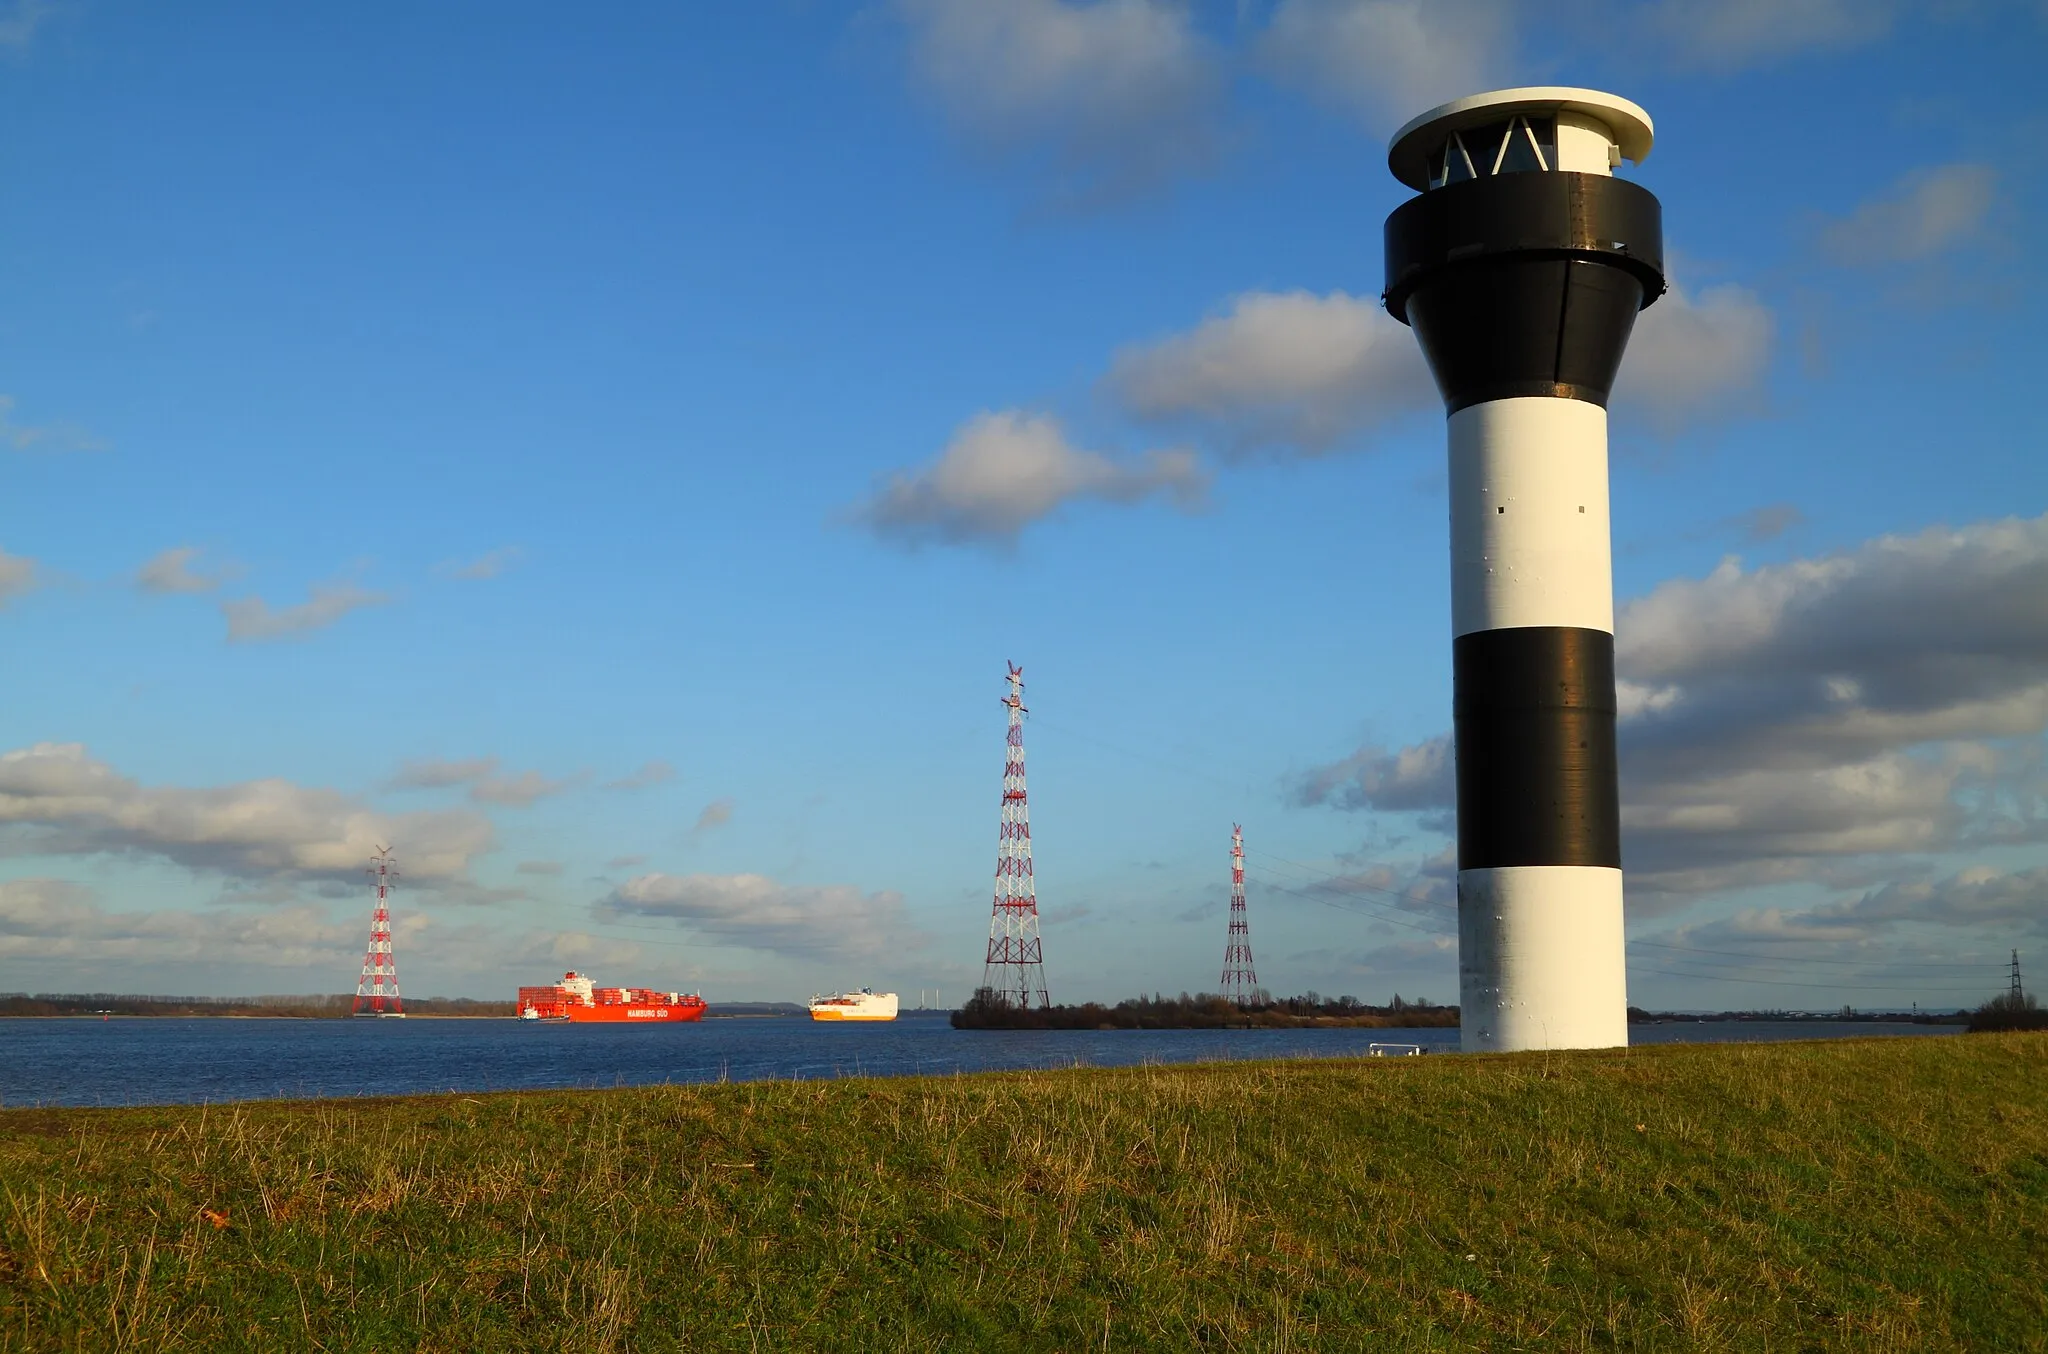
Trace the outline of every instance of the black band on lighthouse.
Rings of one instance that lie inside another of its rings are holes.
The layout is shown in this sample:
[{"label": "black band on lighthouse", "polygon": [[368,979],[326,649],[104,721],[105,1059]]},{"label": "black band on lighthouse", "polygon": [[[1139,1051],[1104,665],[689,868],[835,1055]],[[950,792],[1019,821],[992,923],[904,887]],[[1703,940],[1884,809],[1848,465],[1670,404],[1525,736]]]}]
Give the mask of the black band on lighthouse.
[{"label": "black band on lighthouse", "polygon": [[1529,627],[1479,631],[1460,636],[1454,641],[1454,707],[1459,870],[1525,865],[1621,866],[1615,735],[1614,636],[1602,630],[1567,627]]},{"label": "black band on lighthouse", "polygon": [[1637,312],[1663,293],[1661,207],[1650,192],[1626,180],[1574,172],[1506,174],[1449,185],[1406,202],[1386,219],[1386,308],[1415,329],[1450,412],[1496,398],[1557,395],[1605,406]]},{"label": "black band on lighthouse", "polygon": [[1492,400],[1528,395],[1579,399],[1605,408],[1643,293],[1640,282],[1627,272],[1578,259],[1488,259],[1446,273],[1415,291],[1407,311],[1450,412]]}]

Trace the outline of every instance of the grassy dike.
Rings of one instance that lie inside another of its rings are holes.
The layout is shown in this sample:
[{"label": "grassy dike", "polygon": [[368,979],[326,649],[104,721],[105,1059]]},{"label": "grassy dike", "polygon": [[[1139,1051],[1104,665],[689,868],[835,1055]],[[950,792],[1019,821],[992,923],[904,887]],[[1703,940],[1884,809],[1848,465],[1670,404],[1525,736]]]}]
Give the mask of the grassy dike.
[{"label": "grassy dike", "polygon": [[1491,1349],[2048,1350],[2048,1037],[2018,1034],[1639,1049],[1614,1053],[1298,1062],[180,1108],[0,1111],[0,1349],[651,1350],[879,1349],[1444,1350]]}]

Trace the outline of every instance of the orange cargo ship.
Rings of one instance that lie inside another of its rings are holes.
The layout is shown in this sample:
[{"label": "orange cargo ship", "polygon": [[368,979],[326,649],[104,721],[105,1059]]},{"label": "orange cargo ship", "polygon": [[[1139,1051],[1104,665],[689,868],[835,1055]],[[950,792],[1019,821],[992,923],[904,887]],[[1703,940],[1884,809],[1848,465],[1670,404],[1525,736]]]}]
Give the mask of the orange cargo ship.
[{"label": "orange cargo ship", "polygon": [[523,1020],[542,1021],[652,1023],[697,1021],[707,1006],[699,995],[631,988],[596,988],[590,978],[570,970],[556,986],[519,988],[518,1015]]}]

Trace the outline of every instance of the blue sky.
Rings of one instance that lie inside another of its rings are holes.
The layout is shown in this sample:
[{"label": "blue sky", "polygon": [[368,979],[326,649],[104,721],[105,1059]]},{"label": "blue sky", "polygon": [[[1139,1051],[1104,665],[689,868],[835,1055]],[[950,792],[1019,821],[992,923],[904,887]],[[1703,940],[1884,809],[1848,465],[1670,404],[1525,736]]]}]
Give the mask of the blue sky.
[{"label": "blue sky", "polygon": [[399,852],[398,965],[407,992],[498,996],[569,966],[723,999],[799,997],[845,983],[962,993],[978,977],[994,858],[1006,659],[1026,667],[1034,842],[1055,1000],[1213,986],[1224,942],[1230,824],[1245,823],[1255,952],[1269,988],[1455,999],[1448,905],[1448,577],[1441,414],[1408,335],[1378,311],[1387,133],[1421,108],[1478,89],[1544,82],[1614,89],[1656,118],[1655,152],[1628,172],[1662,197],[1677,288],[1640,323],[1613,412],[1613,477],[1633,1000],[1662,1007],[1954,1004],[1990,993],[2011,947],[2048,956],[2048,423],[2040,402],[2046,11],[2025,3],[1574,4],[920,0],[876,4],[277,6],[16,2],[0,18],[0,626],[0,989],[294,992],[352,988],[369,911],[360,867],[379,841]]}]

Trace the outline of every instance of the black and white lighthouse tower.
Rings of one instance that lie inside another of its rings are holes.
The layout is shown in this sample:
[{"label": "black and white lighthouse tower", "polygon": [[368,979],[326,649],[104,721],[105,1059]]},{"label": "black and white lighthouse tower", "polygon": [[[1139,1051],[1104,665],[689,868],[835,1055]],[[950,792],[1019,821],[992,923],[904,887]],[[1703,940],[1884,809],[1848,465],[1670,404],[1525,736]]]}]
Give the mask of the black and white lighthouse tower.
[{"label": "black and white lighthouse tower", "polygon": [[1386,309],[1416,332],[1448,409],[1462,1036],[1467,1051],[1618,1046],[1627,1042],[1607,451],[1607,402],[1636,314],[1663,293],[1660,204],[1649,191],[1612,175],[1623,159],[1640,162],[1651,148],[1652,124],[1642,108],[1609,94],[1573,88],[1518,88],[1463,98],[1420,115],[1395,134],[1388,158],[1393,175],[1418,192],[1386,220]]}]

